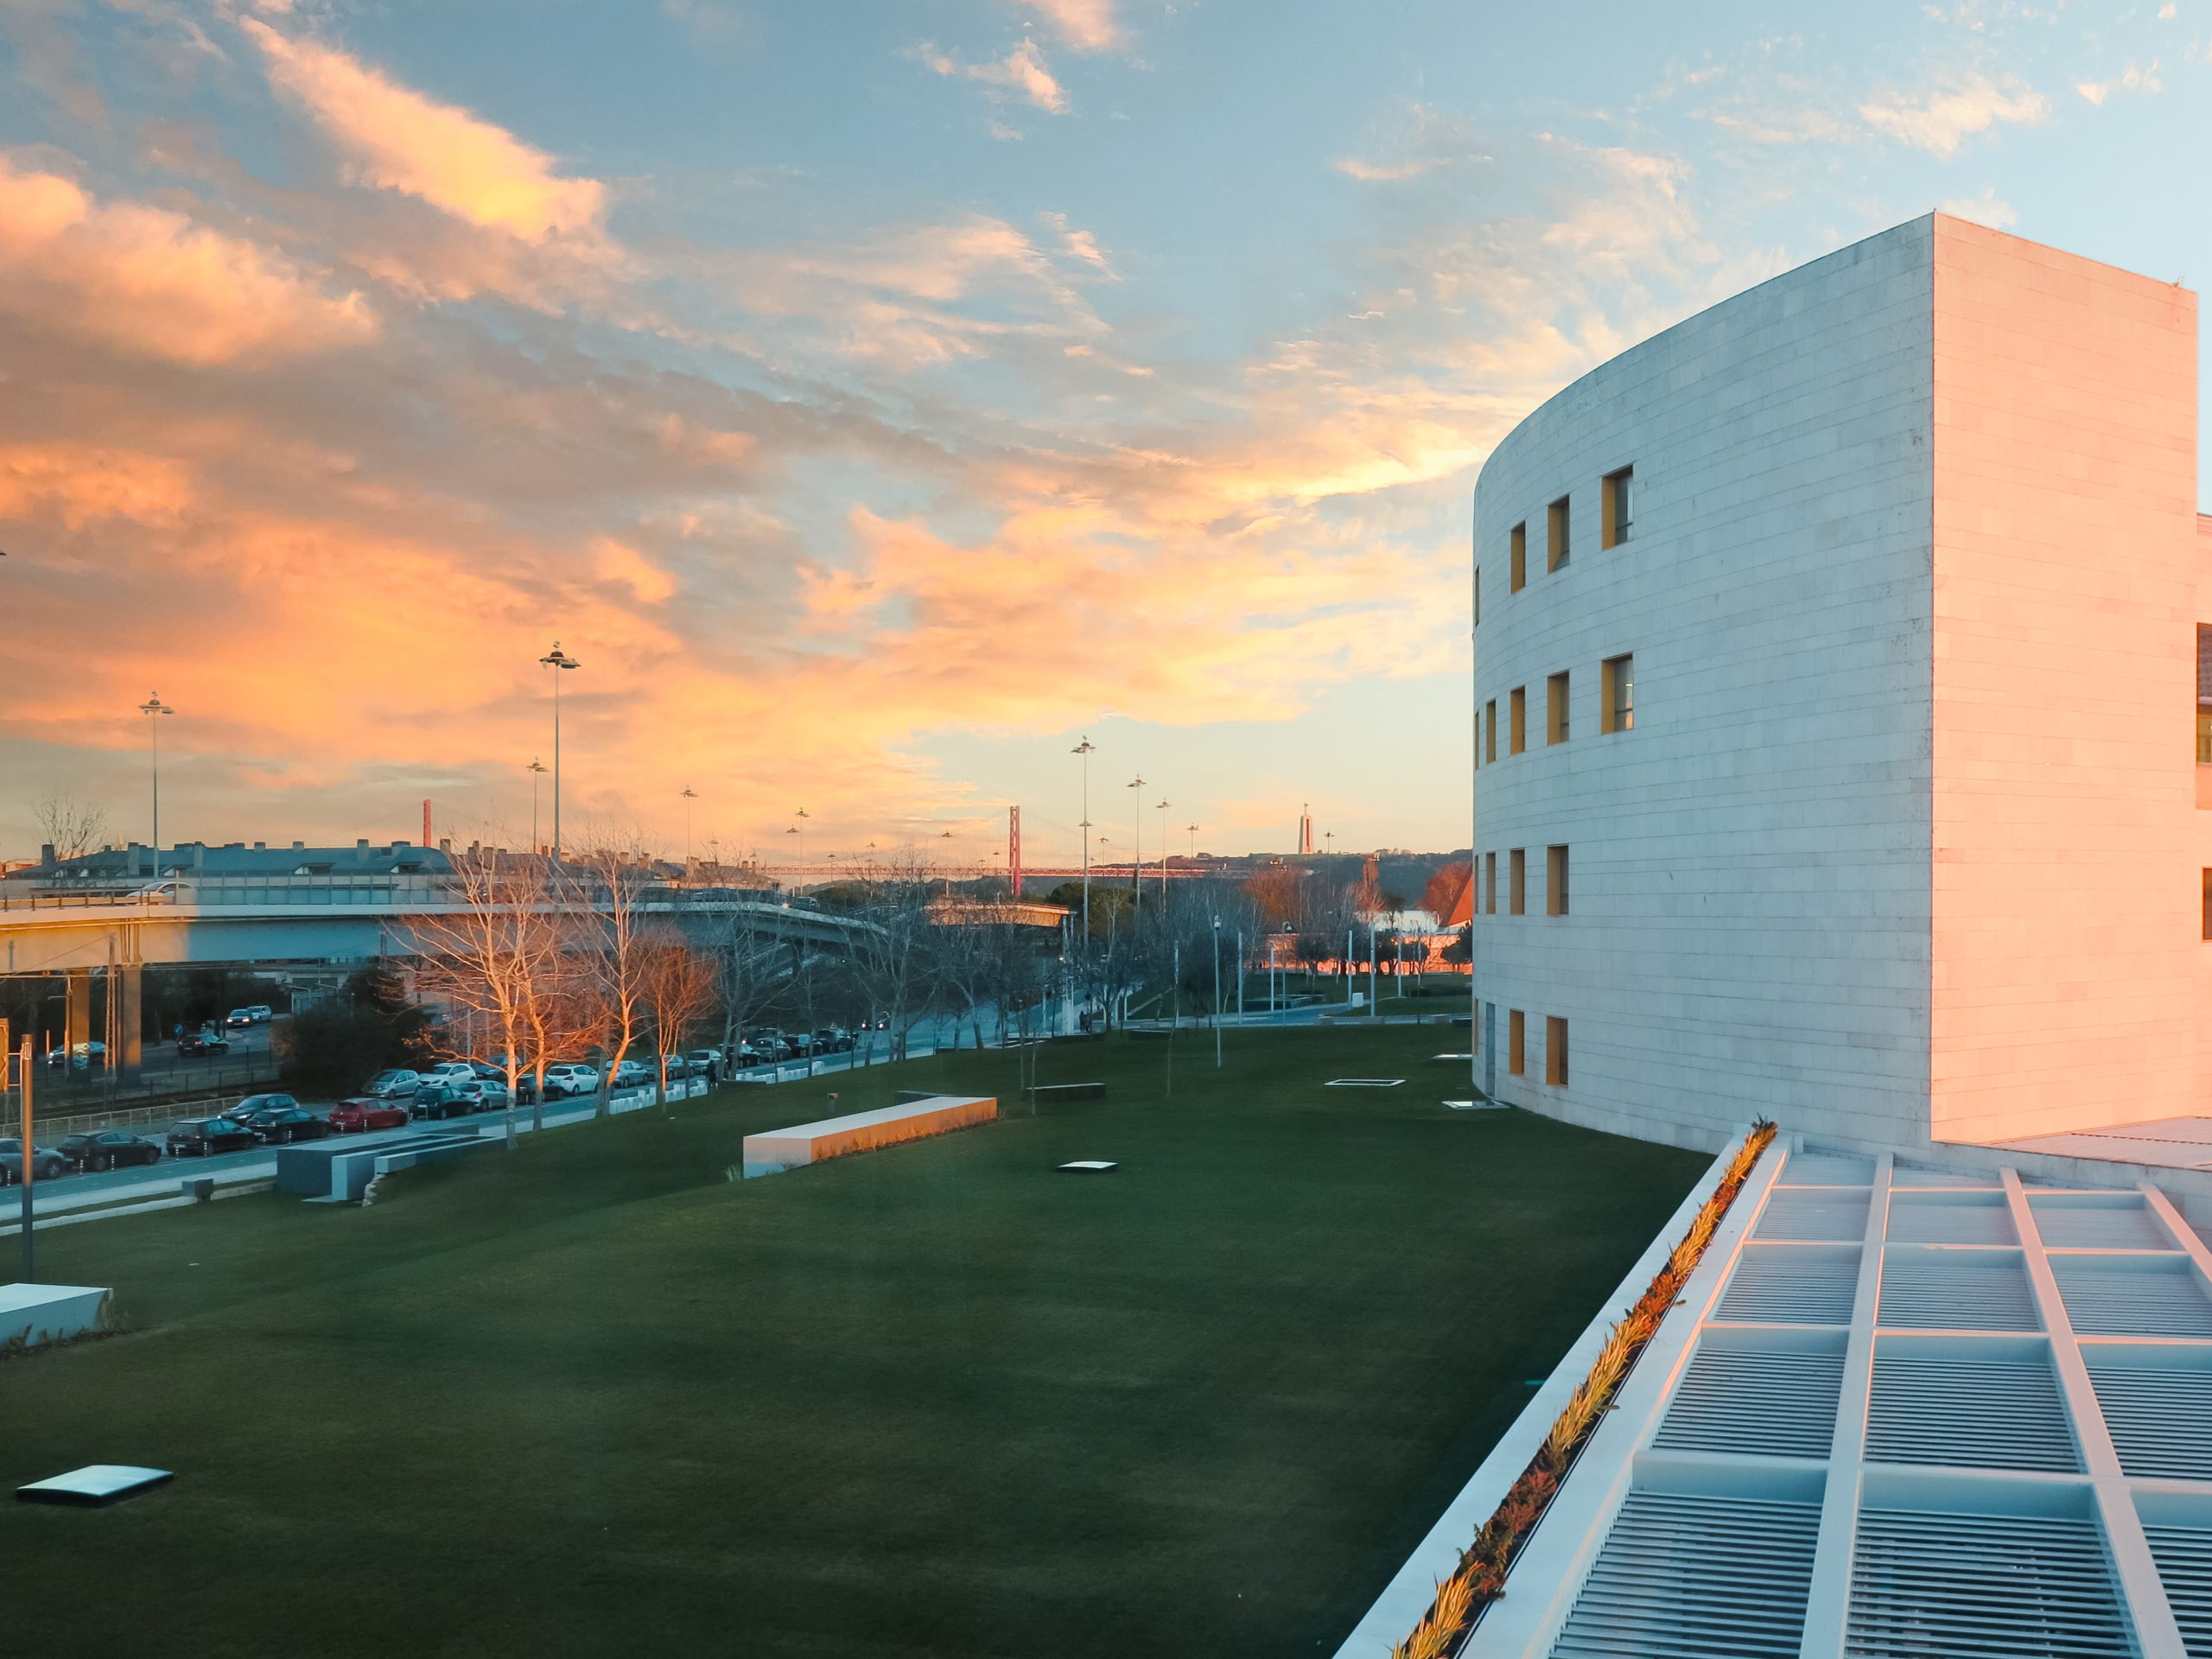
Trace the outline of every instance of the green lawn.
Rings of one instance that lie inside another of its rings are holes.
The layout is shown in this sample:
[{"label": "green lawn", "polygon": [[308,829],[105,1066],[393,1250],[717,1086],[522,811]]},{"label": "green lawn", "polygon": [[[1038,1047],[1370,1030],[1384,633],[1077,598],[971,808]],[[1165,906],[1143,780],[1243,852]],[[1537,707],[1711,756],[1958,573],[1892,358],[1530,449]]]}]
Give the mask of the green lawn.
[{"label": "green lawn", "polygon": [[[972,1052],[863,1075],[717,1096],[552,1133],[397,1182],[366,1211],[253,1198],[41,1234],[43,1279],[115,1286],[128,1335],[0,1363],[0,1479],[10,1486],[94,1460],[174,1468],[174,1487],[105,1512],[0,1504],[1,1628],[11,1652],[217,1654],[1270,1655],[1331,1650],[1690,1185],[1704,1159],[1505,1112],[1444,1111],[1464,1068],[1433,1063],[1434,1030],[1230,1033],[1225,1073],[1200,1039],[1161,1040],[1056,1045],[1042,1056],[1045,1080],[1105,1079],[1110,1096],[747,1184],[724,1179],[745,1131],[817,1116],[833,1084],[847,1111],[886,1103],[901,1085],[1011,1094],[1012,1060]],[[1333,1075],[1407,1076],[1393,1090],[1323,1089]],[[1122,1160],[1109,1177],[1056,1174],[1081,1156]]]}]

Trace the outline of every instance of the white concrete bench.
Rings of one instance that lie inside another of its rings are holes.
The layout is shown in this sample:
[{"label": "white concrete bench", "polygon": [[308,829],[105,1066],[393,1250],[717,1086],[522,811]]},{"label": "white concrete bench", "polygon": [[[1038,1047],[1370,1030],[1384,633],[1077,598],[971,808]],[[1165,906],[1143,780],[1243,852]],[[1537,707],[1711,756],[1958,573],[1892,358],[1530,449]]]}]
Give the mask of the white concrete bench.
[{"label": "white concrete bench", "polygon": [[992,1120],[998,1115],[995,1098],[937,1096],[875,1109],[749,1135],[743,1141],[743,1173],[746,1179],[775,1173],[852,1153],[940,1134]]}]

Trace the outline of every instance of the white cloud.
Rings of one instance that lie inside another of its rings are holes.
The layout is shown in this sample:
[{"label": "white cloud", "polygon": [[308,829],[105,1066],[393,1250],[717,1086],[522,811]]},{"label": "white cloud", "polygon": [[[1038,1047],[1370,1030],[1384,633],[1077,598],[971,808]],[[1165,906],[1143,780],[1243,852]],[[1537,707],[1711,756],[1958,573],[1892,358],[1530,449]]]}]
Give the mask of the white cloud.
[{"label": "white cloud", "polygon": [[1946,158],[1955,155],[1967,137],[2002,124],[2034,124],[2049,118],[2050,102],[2039,92],[2009,74],[1999,81],[1975,72],[1939,86],[1907,92],[1885,92],[1859,105],[1859,114],[1870,126],[1898,142]]},{"label": "white cloud", "polygon": [[936,74],[978,81],[997,92],[1017,93],[1035,107],[1054,113],[1065,113],[1069,105],[1064,89],[1050,72],[1040,50],[1033,41],[1024,40],[1001,59],[970,64],[928,45],[918,48],[912,54]]},{"label": "white cloud", "polygon": [[1015,0],[1027,10],[1033,10],[1052,23],[1069,47],[1081,52],[1109,51],[1122,44],[1122,33],[1115,14],[1115,0]]},{"label": "white cloud", "polygon": [[2082,80],[2075,84],[2077,93],[2093,105],[2101,106],[2115,92],[2140,92],[2147,95],[2158,93],[2163,88],[2158,73],[2158,64],[2155,61],[2145,68],[2131,61],[2120,76],[2100,81]]},{"label": "white cloud", "polygon": [[2010,204],[1996,195],[1993,188],[1986,187],[1977,197],[1955,198],[1938,203],[1937,211],[1955,217],[1980,224],[1993,229],[2007,229],[2018,223],[2018,214]]}]

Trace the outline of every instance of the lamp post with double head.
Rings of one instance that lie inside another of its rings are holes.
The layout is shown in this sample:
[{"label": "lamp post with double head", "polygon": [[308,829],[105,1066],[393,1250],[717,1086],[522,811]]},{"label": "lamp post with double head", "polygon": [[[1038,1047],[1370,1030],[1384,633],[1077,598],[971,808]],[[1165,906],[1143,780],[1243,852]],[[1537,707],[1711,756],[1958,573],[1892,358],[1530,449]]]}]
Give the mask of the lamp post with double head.
[{"label": "lamp post with double head", "polygon": [[[1134,818],[1135,836],[1132,855],[1133,922],[1141,912],[1141,851],[1142,800],[1141,792],[1134,797],[1135,809]],[[1127,787],[1134,791],[1141,791],[1146,782],[1140,774]]]},{"label": "lamp post with double head", "polygon": [[1082,860],[1082,915],[1084,957],[1088,962],[1090,932],[1090,831],[1092,827],[1088,817],[1088,760],[1096,746],[1091,744],[1086,734],[1071,752],[1082,758],[1083,792],[1083,811],[1079,824]]},{"label": "lamp post with double head", "polygon": [[577,660],[565,653],[556,639],[549,653],[537,660],[553,671],[554,708],[553,823],[552,856],[556,862],[562,855],[561,705],[561,682],[563,674],[582,666]]},{"label": "lamp post with double head", "polygon": [[138,711],[149,718],[151,779],[151,833],[154,859],[154,874],[158,879],[161,840],[159,832],[158,736],[160,718],[174,715],[175,711],[163,702],[156,692],[145,703],[138,705]]}]

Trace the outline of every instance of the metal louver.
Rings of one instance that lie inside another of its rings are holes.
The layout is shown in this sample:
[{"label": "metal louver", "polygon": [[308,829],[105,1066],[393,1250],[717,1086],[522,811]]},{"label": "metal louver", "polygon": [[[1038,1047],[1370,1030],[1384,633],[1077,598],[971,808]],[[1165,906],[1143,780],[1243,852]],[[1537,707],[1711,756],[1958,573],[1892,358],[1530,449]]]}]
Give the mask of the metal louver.
[{"label": "metal louver", "polygon": [[1865,1238],[1869,1214],[1869,1194],[1864,1191],[1809,1188],[1779,1190],[1770,1198],[1751,1236],[1759,1240],[1858,1242]]},{"label": "metal louver", "polygon": [[2212,1480],[2212,1370],[2155,1368],[2112,1363],[2088,1347],[2084,1355],[2096,1396],[2125,1472],[2132,1477]]},{"label": "metal louver", "polygon": [[1873,1369],[1867,1427],[1866,1457],[1885,1462],[2019,1470],[2078,1471],[2081,1465],[2056,1374],[2047,1358],[1948,1358],[1878,1351]]},{"label": "metal louver", "polygon": [[2088,1520],[1868,1509],[1859,1514],[1845,1652],[1860,1659],[2130,1659],[2135,1652],[2099,1529]]},{"label": "metal louver", "polygon": [[2086,1334],[2212,1338],[2212,1306],[2187,1257],[2113,1259],[2056,1254],[2049,1259],[2069,1319],[2076,1332]]},{"label": "metal louver", "polygon": [[1694,1353],[1652,1443],[1658,1449],[1827,1458],[1832,1447],[1843,1365],[1843,1354],[1735,1349],[1713,1346],[1709,1341]]},{"label": "metal louver", "polygon": [[1753,1244],[1745,1249],[1714,1316],[1722,1322],[1848,1325],[1854,1300],[1859,1268],[1857,1260],[1791,1245],[1763,1246]]},{"label": "metal louver", "polygon": [[1941,1244],[2012,1246],[2019,1242],[2009,1210],[2003,1202],[1934,1202],[1909,1197],[1893,1197],[1889,1210],[1886,1236],[1890,1242]]},{"label": "metal louver", "polygon": [[1779,1185],[1784,1188],[1808,1186],[1869,1186],[1872,1179],[1873,1166],[1871,1160],[1840,1154],[1811,1154],[1801,1153],[1792,1154],[1781,1174]]},{"label": "metal louver", "polygon": [[2035,1332],[2041,1327],[2026,1274],[2018,1257],[2008,1252],[1891,1251],[1884,1262],[1877,1324],[1891,1327]]},{"label": "metal louver", "polygon": [[2175,1249],[2174,1241],[2146,1206],[2139,1202],[2126,1205],[2075,1206],[2047,1203],[2031,1204],[2031,1212],[2045,1248],[2166,1251]]},{"label": "metal louver", "polygon": [[2146,1525],[2145,1531],[2162,1583],[2178,1625],[2188,1659],[2212,1659],[2212,1529]]},{"label": "metal louver", "polygon": [[1551,1652],[1554,1659],[1794,1659],[1799,1649],[1819,1523],[1818,1504],[1634,1491],[1627,1496]]}]

